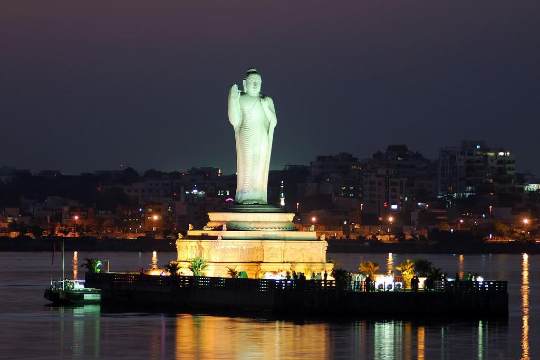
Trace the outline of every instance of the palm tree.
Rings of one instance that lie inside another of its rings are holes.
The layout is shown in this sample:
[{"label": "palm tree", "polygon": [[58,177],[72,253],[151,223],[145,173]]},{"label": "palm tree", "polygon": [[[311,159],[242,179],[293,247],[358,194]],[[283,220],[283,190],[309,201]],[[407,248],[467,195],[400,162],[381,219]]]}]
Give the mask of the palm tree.
[{"label": "palm tree", "polygon": [[93,273],[97,273],[101,272],[102,262],[100,259],[94,258],[85,258],[85,263],[81,265],[81,267],[86,268],[88,272]]},{"label": "palm tree", "polygon": [[414,262],[408,259],[407,259],[396,267],[397,270],[401,272],[401,275],[403,279],[405,289],[406,288],[410,288],[411,286],[411,281],[415,274],[415,266]]},{"label": "palm tree", "polygon": [[239,274],[239,271],[236,270],[236,268],[233,268],[227,267],[227,271],[228,275],[232,278],[238,278]]},{"label": "palm tree", "polygon": [[339,268],[334,268],[332,271],[332,276],[334,277],[335,281],[336,288],[341,289],[348,289],[351,279],[351,274],[347,271],[343,269]]},{"label": "palm tree", "polygon": [[373,279],[375,274],[379,270],[379,266],[378,263],[369,261],[364,261],[362,262],[361,262],[358,268],[358,269],[360,273]]},{"label": "palm tree", "polygon": [[434,283],[435,281],[439,281],[443,279],[444,274],[441,269],[436,267],[432,267],[432,268],[427,276],[427,278],[425,282],[425,285],[426,289],[433,289],[434,287]]},{"label": "palm tree", "polygon": [[170,261],[165,268],[169,273],[172,276],[176,276],[178,275],[179,265],[176,261]]},{"label": "palm tree", "polygon": [[414,267],[417,275],[423,277],[427,277],[432,270],[433,266],[431,262],[425,259],[416,259],[414,262]]},{"label": "palm tree", "polygon": [[205,275],[203,273],[204,271],[208,266],[207,262],[201,257],[196,257],[191,260],[189,265],[188,266],[189,270],[191,270],[193,274],[193,276],[201,276]]}]

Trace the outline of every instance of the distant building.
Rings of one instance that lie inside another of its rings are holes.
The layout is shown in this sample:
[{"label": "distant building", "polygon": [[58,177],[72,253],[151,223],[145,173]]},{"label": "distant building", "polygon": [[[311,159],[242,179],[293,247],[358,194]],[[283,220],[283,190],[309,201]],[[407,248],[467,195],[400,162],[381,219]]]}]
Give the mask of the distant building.
[{"label": "distant building", "polygon": [[497,192],[502,193],[513,192],[516,187],[515,159],[509,150],[501,148],[489,148],[483,141],[463,141],[460,147],[445,147],[440,150],[438,176],[438,196],[466,197],[477,194]]},{"label": "distant building", "polygon": [[405,145],[389,145],[385,152],[377,152],[363,164],[363,192],[362,199],[364,212],[375,214],[379,216],[391,211],[400,211],[409,202],[425,202],[435,197],[435,180],[436,168],[435,163],[417,152],[412,151]]},{"label": "distant building", "polygon": [[360,161],[355,157],[347,153],[340,153],[336,155],[317,156],[316,160],[310,163],[310,179],[305,187],[306,195],[330,195],[337,198],[359,199],[362,194],[362,188],[361,173],[362,167]]}]

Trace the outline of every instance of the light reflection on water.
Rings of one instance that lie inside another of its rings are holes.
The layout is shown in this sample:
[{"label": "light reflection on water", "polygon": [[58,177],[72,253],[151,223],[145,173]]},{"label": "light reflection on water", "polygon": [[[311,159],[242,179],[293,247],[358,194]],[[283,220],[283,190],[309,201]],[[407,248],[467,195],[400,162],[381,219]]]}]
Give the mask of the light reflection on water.
[{"label": "light reflection on water", "polygon": [[79,266],[78,257],[78,252],[76,251],[73,252],[72,265],[73,279],[78,279],[78,270]]},{"label": "light reflection on water", "polygon": [[[537,338],[531,340],[529,330],[536,316],[534,307],[530,307],[539,291],[530,280],[529,274],[539,270],[533,256],[519,255],[467,255],[467,262],[459,255],[335,254],[334,258],[351,270],[356,269],[360,261],[370,260],[380,263],[399,263],[407,259],[426,258],[450,274],[462,271],[483,274],[488,278],[507,278],[510,282],[510,316],[508,322],[491,320],[464,321],[422,320],[418,319],[375,321],[368,320],[296,323],[289,321],[218,316],[180,314],[138,313],[123,314],[103,312],[98,305],[75,308],[58,308],[43,306],[42,291],[50,275],[50,257],[35,253],[26,254],[0,253],[0,323],[0,358],[85,358],[147,359],[184,358],[214,359],[237,358],[241,359],[264,358],[272,359],[325,358],[390,359],[448,359],[535,358]],[[82,254],[77,256],[110,258],[112,270],[128,270],[138,263],[138,253]],[[160,253],[160,258],[164,263],[173,258],[174,254]],[[142,256],[148,263],[151,257],[149,253]],[[28,346],[29,341],[40,346]],[[58,276],[58,268],[53,275]]]},{"label": "light reflection on water", "polygon": [[390,275],[393,273],[393,269],[394,265],[393,260],[393,255],[392,253],[388,253],[387,260],[387,274]]},{"label": "light reflection on water", "polygon": [[459,279],[463,279],[465,274],[464,269],[464,255],[462,254],[461,253],[458,257],[458,277]]},{"label": "light reflection on water", "polygon": [[526,254],[522,254],[522,267],[521,274],[522,272],[521,290],[520,288],[521,294],[522,323],[521,342],[521,359],[526,360],[530,359],[529,350],[529,256]]}]

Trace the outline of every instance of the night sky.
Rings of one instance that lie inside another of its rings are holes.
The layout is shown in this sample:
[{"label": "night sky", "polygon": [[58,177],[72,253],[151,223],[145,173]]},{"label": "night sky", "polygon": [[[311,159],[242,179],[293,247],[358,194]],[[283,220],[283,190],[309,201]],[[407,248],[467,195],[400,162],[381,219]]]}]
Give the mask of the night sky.
[{"label": "night sky", "polygon": [[404,143],[434,159],[440,146],[458,144],[461,139],[485,139],[489,144],[506,146],[517,156],[519,170],[540,173],[540,7],[538,0],[446,0],[266,1],[189,1],[50,1],[37,0],[3,2],[0,13],[0,164],[35,170],[60,169],[67,173],[117,168],[124,163],[139,169],[177,170],[195,166],[218,166],[231,173],[235,168],[234,134],[226,116],[226,98],[229,85],[240,82],[245,69],[255,65],[263,75],[263,91],[274,98],[278,117],[271,166],[276,170],[287,164],[306,164],[317,155],[347,151],[362,159],[392,143]]}]

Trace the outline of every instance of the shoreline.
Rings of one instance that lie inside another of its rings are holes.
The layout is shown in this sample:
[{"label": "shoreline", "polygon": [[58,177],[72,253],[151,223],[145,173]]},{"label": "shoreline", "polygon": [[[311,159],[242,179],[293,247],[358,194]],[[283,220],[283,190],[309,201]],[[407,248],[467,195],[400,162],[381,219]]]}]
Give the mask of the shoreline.
[{"label": "shoreline", "polygon": [[[475,242],[439,243],[416,243],[412,242],[394,243],[377,243],[352,240],[328,240],[328,253],[393,253],[458,254],[519,254],[523,253],[534,254],[540,253],[540,245],[532,243],[488,244]],[[64,238],[65,251],[118,252],[144,252],[153,251],[176,252],[176,240],[166,239],[157,240],[149,238],[129,239],[107,238],[100,239],[96,238]],[[61,251],[62,238],[28,238],[0,238],[0,252],[44,252]]]}]

